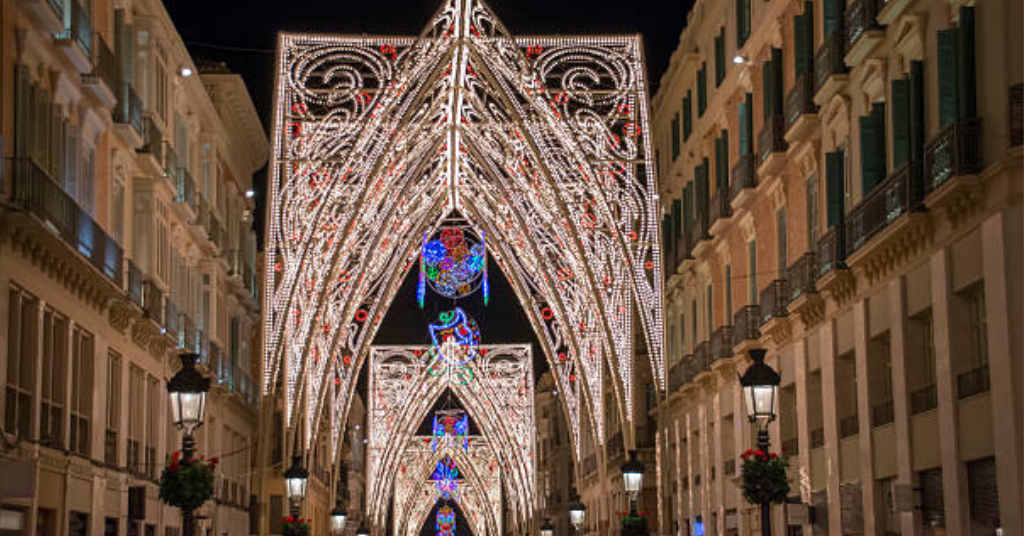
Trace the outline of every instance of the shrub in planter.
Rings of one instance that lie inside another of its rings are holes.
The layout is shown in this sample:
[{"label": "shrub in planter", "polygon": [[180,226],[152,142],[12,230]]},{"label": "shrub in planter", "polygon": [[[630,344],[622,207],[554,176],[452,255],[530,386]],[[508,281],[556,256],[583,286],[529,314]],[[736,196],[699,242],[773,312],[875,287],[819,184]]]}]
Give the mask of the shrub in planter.
[{"label": "shrub in planter", "polygon": [[161,474],[159,485],[159,497],[165,504],[186,510],[196,510],[212,497],[214,486],[214,473],[218,460],[215,456],[207,461],[201,457],[197,458],[181,459],[181,451],[175,451]]},{"label": "shrub in planter", "polygon": [[775,453],[766,453],[760,450],[748,450],[742,456],[742,467],[743,493],[746,500],[752,504],[772,503],[777,504],[784,503],[790,491],[787,474],[788,462],[785,458]]},{"label": "shrub in planter", "polygon": [[646,513],[642,512],[637,515],[631,515],[627,512],[619,512],[622,528],[621,536],[649,536],[649,532]]},{"label": "shrub in planter", "polygon": [[304,519],[287,516],[283,521],[282,536],[309,536],[311,531],[310,526],[311,519]]}]

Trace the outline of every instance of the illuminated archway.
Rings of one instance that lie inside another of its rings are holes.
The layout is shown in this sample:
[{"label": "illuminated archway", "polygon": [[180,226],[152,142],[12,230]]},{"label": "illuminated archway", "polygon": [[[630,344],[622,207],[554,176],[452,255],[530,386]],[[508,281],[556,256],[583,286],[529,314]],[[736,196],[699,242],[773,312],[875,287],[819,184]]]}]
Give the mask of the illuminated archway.
[{"label": "illuminated archway", "polygon": [[578,457],[580,418],[588,418],[598,441],[603,441],[604,371],[608,370],[627,445],[632,444],[632,414],[634,317],[640,320],[657,385],[664,387],[657,185],[648,129],[647,95],[639,36],[512,37],[481,0],[447,0],[418,38],[395,38],[284,34],[279,37],[273,164],[270,184],[264,338],[264,393],[270,393],[281,374],[288,426],[302,425],[307,446],[321,416],[331,418],[334,449],[367,350],[404,274],[415,261],[423,235],[432,233],[449,213],[457,212],[486,237],[493,257],[509,279],[534,328],[556,379]]}]

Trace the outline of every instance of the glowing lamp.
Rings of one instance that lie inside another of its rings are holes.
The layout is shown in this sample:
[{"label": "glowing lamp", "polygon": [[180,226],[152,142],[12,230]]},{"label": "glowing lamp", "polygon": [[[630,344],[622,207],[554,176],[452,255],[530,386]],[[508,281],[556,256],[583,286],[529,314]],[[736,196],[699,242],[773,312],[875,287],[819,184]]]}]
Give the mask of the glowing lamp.
[{"label": "glowing lamp", "polygon": [[586,506],[577,500],[577,501],[571,504],[569,508],[569,514],[570,522],[575,529],[579,530],[582,526],[584,522],[586,513]]},{"label": "glowing lamp", "polygon": [[192,353],[186,353],[179,356],[183,367],[168,381],[167,388],[170,398],[173,424],[187,436],[191,436],[194,431],[202,425],[205,409],[205,397],[210,385],[210,380],[202,375],[194,366],[199,355]]},{"label": "glowing lamp", "polygon": [[755,349],[750,351],[750,356],[754,362],[745,372],[740,379],[749,420],[763,428],[776,418],[776,412],[777,388],[782,378],[777,372],[764,362],[766,351],[762,349]]},{"label": "glowing lamp", "polygon": [[644,465],[636,459],[636,451],[634,450],[629,452],[629,458],[621,467],[625,490],[627,493],[634,494],[639,493],[642,487],[644,469]]},{"label": "glowing lamp", "polygon": [[364,525],[359,528],[356,533],[356,536],[370,536],[370,531]]},{"label": "glowing lamp", "polygon": [[338,502],[330,514],[331,527],[333,534],[340,534],[343,532],[347,519],[346,513],[340,502]]},{"label": "glowing lamp", "polygon": [[554,536],[555,531],[554,527],[551,523],[550,520],[546,520],[544,524],[540,529],[540,536]]},{"label": "glowing lamp", "polygon": [[292,464],[284,473],[287,494],[289,499],[294,501],[301,500],[305,497],[309,473],[303,466],[300,455],[294,455]]}]

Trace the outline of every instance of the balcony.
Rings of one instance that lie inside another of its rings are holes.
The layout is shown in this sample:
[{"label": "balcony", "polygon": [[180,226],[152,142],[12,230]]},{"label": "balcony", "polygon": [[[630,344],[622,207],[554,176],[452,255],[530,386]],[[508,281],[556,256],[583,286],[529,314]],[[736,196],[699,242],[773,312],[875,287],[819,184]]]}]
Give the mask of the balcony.
[{"label": "balcony", "polygon": [[734,352],[738,354],[744,354],[749,347],[750,343],[756,343],[760,338],[760,314],[758,305],[746,305],[736,312],[733,319],[733,340]]},{"label": "balcony", "polygon": [[60,0],[21,0],[19,3],[31,14],[44,29],[44,33],[49,34],[55,34],[61,31],[64,27],[65,9],[64,2]]},{"label": "balcony", "polygon": [[[981,123],[979,118],[967,118],[948,125],[934,138],[928,142],[925,148],[925,158],[924,188],[926,194],[930,194],[958,177],[975,175],[981,171],[982,165],[981,140]],[[968,191],[958,188],[951,188],[960,191],[952,192],[954,197],[959,197]]]},{"label": "balcony", "polygon": [[740,207],[744,206],[757,186],[756,172],[756,168],[753,154],[748,154],[740,157],[736,164],[732,169],[730,189],[731,204],[735,207]]},{"label": "balcony", "polygon": [[711,353],[711,345],[709,341],[703,341],[696,346],[691,361],[691,371],[696,378],[696,376],[710,371]]},{"label": "balcony", "polygon": [[225,233],[223,228],[212,209],[213,208],[202,194],[198,194],[198,203],[196,217],[194,224],[200,227],[214,247],[218,248],[221,246]]},{"label": "balcony", "polygon": [[608,459],[609,463],[618,458],[622,457],[624,453],[624,444],[622,432],[620,430],[608,438],[607,447],[606,445]]},{"label": "balcony", "polygon": [[785,139],[786,129],[784,116],[776,114],[770,117],[758,135],[758,175],[762,177],[775,175],[782,171],[785,165],[788,144]]},{"label": "balcony", "polygon": [[909,211],[911,207],[911,188],[912,166],[906,165],[897,170],[881,184],[875,187],[846,217],[846,251],[852,256],[877,234],[885,229],[898,218]]},{"label": "balcony", "polygon": [[763,326],[774,319],[783,318],[788,317],[788,285],[786,279],[776,279],[768,284],[760,293],[759,309],[760,315],[759,326]]},{"label": "balcony", "polygon": [[140,308],[144,307],[144,280],[142,270],[130,259],[126,261],[125,292],[129,300]]},{"label": "balcony", "polygon": [[175,341],[176,346],[179,339],[179,330],[180,320],[176,305],[168,296],[165,300],[165,319],[164,326],[166,334],[174,341]]},{"label": "balcony", "polygon": [[56,43],[63,49],[68,58],[82,74],[87,74],[92,71],[91,60],[92,56],[93,38],[92,24],[90,12],[79,0],[71,0],[66,4],[70,4],[70,23],[61,31],[55,34],[54,38]]},{"label": "balcony", "polygon": [[178,167],[177,172],[173,177],[176,189],[176,194],[175,201],[187,205],[194,215],[198,212],[198,197],[195,182],[188,169],[184,167]]},{"label": "balcony", "polygon": [[117,92],[120,87],[120,71],[117,58],[100,34],[96,32],[93,39],[92,72],[83,76],[83,82],[93,93],[96,98],[107,108],[113,108],[118,100]]},{"label": "balcony", "polygon": [[672,366],[669,371],[668,381],[669,393],[673,393],[680,389],[687,381],[685,367],[682,361]]},{"label": "balcony", "polygon": [[143,121],[142,110],[143,105],[141,99],[130,83],[123,83],[120,87],[117,105],[114,111],[113,118],[116,128],[125,139],[129,140],[129,144],[138,149],[142,147],[145,139],[146,128]]},{"label": "balcony", "polygon": [[58,235],[66,245],[92,266],[120,291],[123,285],[123,252],[121,246],[101,228],[85,210],[39,167],[28,158],[9,159],[5,162],[13,188],[12,199],[14,204],[40,220],[40,222]]},{"label": "balcony", "polygon": [[822,44],[815,53],[814,62],[814,99],[817,104],[822,106],[828,103],[832,97],[842,90],[849,78],[848,71],[844,58],[845,50],[843,36],[839,33],[834,33],[827,36]]},{"label": "balcony", "polygon": [[165,145],[162,131],[152,117],[145,117],[142,122],[143,127],[142,146],[136,151],[141,155],[148,157],[142,159],[145,168],[145,172],[150,175],[159,175],[164,172],[165,152],[164,154]]},{"label": "balcony", "polygon": [[169,141],[163,141],[162,175],[171,180],[176,190],[178,187],[178,175],[182,169],[179,166],[179,159]]},{"label": "balcony", "polygon": [[786,132],[785,137],[787,143],[792,144],[808,139],[813,134],[817,121],[818,108],[814,101],[814,77],[810,74],[805,74],[796,81],[794,86],[786,96],[785,105]]},{"label": "balcony", "polygon": [[989,366],[986,364],[972,370],[962,373],[957,376],[957,395],[960,400],[990,391],[990,379]]},{"label": "balcony", "polygon": [[923,413],[937,408],[937,394],[936,385],[932,384],[923,388],[913,391],[910,396],[910,410],[912,415]]},{"label": "balcony", "polygon": [[717,361],[721,359],[729,358],[733,356],[733,326],[729,325],[724,325],[719,328],[713,333],[711,341],[711,357],[712,361]]},{"label": "balcony", "polygon": [[856,66],[864,60],[884,38],[884,31],[877,19],[879,8],[878,0],[855,0],[847,9],[845,15],[845,44],[846,50],[845,63],[850,66]]},{"label": "balcony", "polygon": [[872,427],[875,428],[893,423],[895,414],[893,401],[891,400],[874,405],[871,410],[872,420]]},{"label": "balcony", "polygon": [[719,230],[732,216],[732,208],[728,188],[718,188],[711,197],[709,214],[710,226],[710,231],[712,235],[718,234]]},{"label": "balcony", "polygon": [[147,317],[154,321],[157,325],[164,326],[165,310],[163,290],[152,280],[144,281],[142,292],[142,307]]},{"label": "balcony", "polygon": [[802,256],[792,265],[787,269],[788,291],[788,309],[791,314],[797,315],[806,326],[812,325],[822,319],[824,311],[822,299],[818,296],[816,284],[819,267],[816,251],[810,251]]},{"label": "balcony", "polygon": [[857,435],[859,432],[859,423],[858,416],[856,414],[840,419],[839,425],[840,439],[845,439]]}]

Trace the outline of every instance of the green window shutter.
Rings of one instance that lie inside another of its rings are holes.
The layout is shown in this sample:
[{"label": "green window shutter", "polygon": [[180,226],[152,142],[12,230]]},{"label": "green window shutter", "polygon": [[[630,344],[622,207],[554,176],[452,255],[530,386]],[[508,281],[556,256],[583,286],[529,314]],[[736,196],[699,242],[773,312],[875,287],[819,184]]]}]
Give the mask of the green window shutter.
[{"label": "green window shutter", "polygon": [[960,16],[957,33],[958,40],[957,45],[957,57],[958,105],[959,118],[975,117],[977,113],[976,96],[976,79],[975,18],[974,7],[964,6],[960,8]]},{"label": "green window shutter", "polygon": [[681,237],[682,221],[682,202],[680,198],[673,201],[671,209],[672,223],[672,238],[674,244],[679,241]]},{"label": "green window shutter", "polygon": [[726,72],[725,51],[725,44],[724,27],[716,37],[714,42],[715,52],[715,84],[717,88],[724,80]]},{"label": "green window shutter", "polygon": [[688,140],[692,131],[692,91],[688,89],[683,105],[683,139],[684,141]]},{"label": "green window shutter", "polygon": [[723,130],[721,134],[722,142],[722,146],[721,161],[719,165],[718,187],[722,189],[725,193],[723,195],[728,196],[729,180],[730,175],[729,150],[729,134],[728,130]]},{"label": "green window shutter", "polygon": [[748,242],[748,300],[750,305],[757,305],[758,301],[757,274],[757,255],[756,238]]},{"label": "green window shutter", "polygon": [[702,64],[701,69],[698,71],[697,80],[698,117],[702,117],[706,109],[707,103],[707,76],[706,62]]},{"label": "green window shutter", "polygon": [[738,50],[743,45],[749,37],[750,29],[750,4],[749,0],[736,0],[736,46]]},{"label": "green window shutter", "polygon": [[805,41],[803,37],[806,31],[807,23],[807,18],[804,14],[794,15],[793,21],[794,31],[794,57],[795,73],[798,78],[807,72],[807,58],[808,52],[805,47]]},{"label": "green window shutter", "polygon": [[709,169],[710,165],[708,159],[704,158],[702,163],[695,171],[697,182],[696,190],[697,202],[697,213],[698,223],[702,236],[708,231],[709,199]]},{"label": "green window shutter", "polygon": [[958,116],[958,102],[957,47],[957,29],[938,30],[938,65],[939,97],[939,116],[940,126],[944,127],[955,122]]},{"label": "green window shutter", "polygon": [[924,83],[923,62],[919,60],[911,61],[909,100],[909,126],[910,162],[922,163],[925,140],[925,130],[924,119],[925,115],[924,100]]},{"label": "green window shutter", "polygon": [[771,94],[774,87],[772,80],[773,68],[772,70],[771,61],[767,61],[762,68],[762,90],[763,100],[762,104],[763,118],[766,122],[771,118],[773,98]]},{"label": "green window shutter", "polygon": [[670,259],[674,258],[673,251],[673,243],[671,239],[671,217],[667,215],[662,217],[661,226],[661,236],[664,261],[664,264],[667,268],[671,263]]},{"label": "green window shutter", "polygon": [[683,190],[683,223],[685,230],[692,226],[694,221],[694,210],[693,193],[694,181],[689,181]]},{"label": "green window shutter", "polygon": [[786,211],[784,207],[776,212],[777,255],[777,269],[779,274],[779,278],[785,277],[785,274],[788,267],[787,248],[787,240]]},{"label": "green window shutter", "polygon": [[[885,164],[886,154],[885,142],[884,103],[873,103],[870,114],[859,118],[860,130],[860,150],[861,164],[862,196],[865,196],[884,180],[886,168]],[[878,119],[881,112],[882,121]]]},{"label": "green window shutter", "polygon": [[32,113],[32,104],[29,69],[26,65],[18,64],[15,70],[15,133],[14,146],[15,156],[20,157],[28,156],[29,140],[29,131]]},{"label": "green window shutter", "polygon": [[772,48],[772,83],[773,85],[771,94],[772,100],[772,115],[783,115],[784,83],[784,61],[783,50],[776,48]]},{"label": "green window shutter", "polygon": [[671,128],[671,138],[672,142],[671,151],[672,161],[674,162],[678,158],[680,151],[680,120],[678,112],[672,119]]},{"label": "green window shutter", "polygon": [[841,33],[843,28],[843,21],[845,4],[845,0],[824,0],[824,7],[823,11],[824,17],[824,35],[829,36],[835,34]]},{"label": "green window shutter", "polygon": [[891,81],[891,99],[892,105],[891,110],[893,142],[893,165],[894,169],[898,168],[909,162],[910,156],[910,79],[901,79]]},{"label": "green window shutter", "polygon": [[826,153],[826,178],[827,200],[827,226],[832,227],[842,224],[844,215],[844,200],[845,196],[844,187],[844,176],[845,160],[843,151]]},{"label": "green window shutter", "polygon": [[[748,124],[749,120],[750,110],[748,102],[741,102],[739,105],[739,132],[738,141],[739,155],[742,156],[749,154],[750,133]],[[749,92],[747,95],[748,99],[751,98]]]}]

